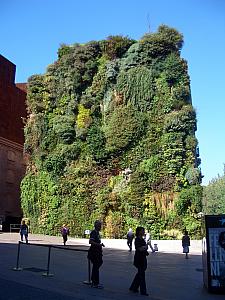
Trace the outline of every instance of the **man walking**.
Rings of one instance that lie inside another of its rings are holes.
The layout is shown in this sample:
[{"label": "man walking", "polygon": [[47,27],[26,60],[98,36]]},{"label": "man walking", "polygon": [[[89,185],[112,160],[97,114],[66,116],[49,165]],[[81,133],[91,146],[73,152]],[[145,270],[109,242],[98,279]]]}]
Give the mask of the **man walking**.
[{"label": "man walking", "polygon": [[94,224],[94,230],[91,231],[90,235],[89,244],[91,244],[91,245],[88,252],[88,257],[91,261],[93,265],[92,270],[91,278],[92,282],[92,287],[95,288],[101,289],[104,287],[103,286],[99,284],[99,269],[103,263],[102,255],[102,247],[105,247],[103,243],[101,243],[100,231],[101,229],[101,222],[97,219]]},{"label": "man walking", "polygon": [[132,245],[134,237],[134,234],[131,228],[130,228],[127,234],[127,244],[129,248],[130,253],[132,250]]}]

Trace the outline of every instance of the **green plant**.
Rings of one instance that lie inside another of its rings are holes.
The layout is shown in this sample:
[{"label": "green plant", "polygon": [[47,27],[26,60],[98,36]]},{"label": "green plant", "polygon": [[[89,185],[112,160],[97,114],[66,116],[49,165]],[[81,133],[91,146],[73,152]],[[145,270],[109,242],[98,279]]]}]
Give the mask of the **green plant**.
[{"label": "green plant", "polygon": [[[108,119],[107,125],[104,126],[104,131],[106,139],[106,149],[110,152],[117,152],[130,146],[139,136],[144,129],[143,126],[143,119],[142,115],[138,112],[131,106],[126,106],[115,108],[113,112]],[[117,125],[120,124],[120,126]]]},{"label": "green plant", "polygon": [[189,209],[192,213],[196,214],[202,211],[202,187],[199,185],[193,185],[193,186],[186,188],[181,191],[177,200],[175,203],[176,207],[176,209],[179,215],[184,215]]},{"label": "green plant", "polygon": [[204,213],[209,214],[223,214],[225,210],[225,175],[221,176],[219,176],[211,180],[209,184],[207,186],[203,187],[203,207]]},{"label": "green plant", "polygon": [[[82,236],[85,229],[91,229],[96,218],[103,221],[103,234],[108,237],[123,237],[129,228],[142,225],[151,231],[153,238],[167,238],[177,236],[184,227],[188,228],[193,236],[199,234],[199,225],[196,215],[202,208],[201,173],[199,167],[200,161],[195,134],[196,128],[196,113],[191,104],[190,83],[186,61],[179,56],[184,36],[175,29],[161,24],[156,33],[148,33],[138,41],[120,36],[111,36],[101,41],[93,41],[83,44],[61,45],[58,51],[58,60],[47,67],[46,74],[30,76],[28,83],[27,104],[29,114],[25,128],[25,151],[28,159],[26,175],[21,186],[21,200],[24,217],[30,219],[32,231],[48,234],[56,234],[63,223],[67,223],[70,228],[71,235]],[[223,180],[219,180],[208,187],[209,195],[215,195],[212,201],[204,194],[204,210],[216,212],[222,209],[223,194],[217,190],[223,186]]]}]

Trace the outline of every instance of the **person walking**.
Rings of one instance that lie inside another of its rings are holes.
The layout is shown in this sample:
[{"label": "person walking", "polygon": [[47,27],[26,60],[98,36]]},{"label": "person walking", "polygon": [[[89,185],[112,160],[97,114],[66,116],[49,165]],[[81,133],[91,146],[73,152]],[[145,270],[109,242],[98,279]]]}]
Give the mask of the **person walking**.
[{"label": "person walking", "polygon": [[132,245],[134,237],[134,234],[131,228],[129,228],[129,230],[127,234],[127,244],[129,248],[130,253],[132,250]]},{"label": "person walking", "polygon": [[62,229],[61,227],[61,232],[63,239],[63,244],[66,245],[67,239],[68,241],[69,229],[66,225],[67,224],[63,224]]},{"label": "person walking", "polygon": [[185,231],[184,234],[183,238],[182,236],[182,241],[183,253],[185,253],[185,258],[188,259],[189,248],[190,244],[190,238],[188,234],[188,231]]},{"label": "person walking", "polygon": [[89,244],[91,245],[88,251],[88,258],[92,263],[92,270],[91,277],[92,285],[90,285],[94,288],[102,289],[104,287],[103,286],[99,284],[99,269],[103,263],[103,259],[102,258],[103,254],[102,247],[106,247],[105,246],[101,241],[100,233],[101,227],[101,222],[97,219],[94,224],[94,230],[91,231],[90,235]]},{"label": "person walking", "polygon": [[144,238],[145,231],[143,227],[137,227],[136,230],[135,246],[134,265],[137,269],[138,270],[135,276],[129,289],[131,291],[135,293],[139,292],[139,286],[140,288],[140,294],[143,295],[148,296],[148,294],[146,290],[145,273],[145,272],[147,268],[147,260],[146,256],[148,255],[148,246],[145,241]]},{"label": "person walking", "polygon": [[23,220],[20,226],[20,231],[21,241],[23,241],[23,236],[25,237],[26,245],[28,242],[28,227],[25,222],[24,220]]},{"label": "person walking", "polygon": [[152,245],[151,242],[151,237],[149,232],[147,231],[149,230],[145,230],[145,238],[144,238],[146,243],[150,248],[153,254],[155,251],[155,250]]}]

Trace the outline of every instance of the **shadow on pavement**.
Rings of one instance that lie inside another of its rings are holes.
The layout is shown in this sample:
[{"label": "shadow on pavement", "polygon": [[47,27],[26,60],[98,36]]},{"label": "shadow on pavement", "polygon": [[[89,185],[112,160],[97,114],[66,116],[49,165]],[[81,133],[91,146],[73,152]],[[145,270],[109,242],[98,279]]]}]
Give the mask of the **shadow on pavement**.
[{"label": "shadow on pavement", "polygon": [[[105,286],[104,290],[99,290],[93,289],[88,285],[83,284],[83,281],[88,280],[88,264],[86,252],[69,251],[65,251],[60,243],[60,249],[52,248],[49,269],[50,276],[44,276],[42,275],[46,270],[48,262],[48,248],[44,247],[24,244],[21,247],[19,265],[22,269],[21,271],[12,271],[16,266],[18,245],[11,243],[0,243],[0,284],[1,292],[0,299],[12,300],[41,299],[54,300],[62,299],[66,300],[77,299],[107,299],[141,299],[141,295],[131,294],[128,290],[131,282],[136,272],[133,262],[133,253],[124,250],[104,249],[103,265],[100,270],[100,281]],[[192,300],[224,299],[224,295],[209,294],[203,287],[201,255],[190,255],[190,259],[185,259],[182,254],[162,253],[151,253],[148,257],[148,268],[146,272],[146,280],[148,292],[150,296],[144,298],[155,300]],[[79,249],[87,249],[87,247],[78,245],[69,246],[69,247]]]}]

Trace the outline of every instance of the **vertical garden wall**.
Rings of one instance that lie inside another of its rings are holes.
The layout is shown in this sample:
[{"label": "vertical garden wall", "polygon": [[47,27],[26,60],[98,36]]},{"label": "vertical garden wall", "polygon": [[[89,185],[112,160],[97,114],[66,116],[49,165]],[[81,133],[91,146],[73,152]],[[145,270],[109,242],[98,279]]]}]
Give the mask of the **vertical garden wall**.
[{"label": "vertical garden wall", "polygon": [[194,237],[198,235],[200,225],[196,215],[201,209],[202,187],[196,136],[196,114],[191,102],[190,83],[186,62],[180,55],[184,37],[176,30],[163,25],[156,32],[144,35],[139,41],[119,36],[110,36],[106,40],[94,41],[85,44],[63,45],[58,49],[58,60],[48,67],[45,74],[30,76],[28,84],[27,106],[29,115],[25,129],[25,150],[28,160],[27,171],[22,183],[22,205],[24,216],[30,219],[32,231],[55,235],[62,223],[67,223],[73,235],[82,236],[85,229],[91,229],[94,219],[103,220],[103,234],[107,237],[123,237],[129,227],[133,228],[137,225],[143,225],[149,229],[155,238],[178,237],[180,232],[186,227]]}]

